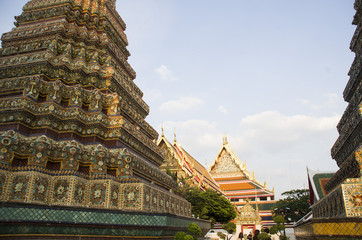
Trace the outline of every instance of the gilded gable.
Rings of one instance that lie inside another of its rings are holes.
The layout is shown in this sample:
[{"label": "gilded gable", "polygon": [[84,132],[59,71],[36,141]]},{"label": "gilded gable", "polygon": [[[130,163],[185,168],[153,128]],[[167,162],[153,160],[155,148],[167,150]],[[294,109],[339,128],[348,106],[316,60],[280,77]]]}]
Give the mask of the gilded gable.
[{"label": "gilded gable", "polygon": [[211,170],[211,173],[220,173],[233,172],[237,172],[241,171],[240,167],[236,164],[235,160],[234,160],[229,152],[224,149],[223,149],[218,158],[215,164]]}]

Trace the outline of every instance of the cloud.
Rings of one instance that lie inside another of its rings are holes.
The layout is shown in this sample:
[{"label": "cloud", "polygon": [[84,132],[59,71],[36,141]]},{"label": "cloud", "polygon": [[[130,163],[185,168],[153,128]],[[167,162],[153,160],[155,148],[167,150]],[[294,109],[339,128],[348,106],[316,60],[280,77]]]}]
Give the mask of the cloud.
[{"label": "cloud", "polygon": [[224,106],[220,105],[218,108],[218,110],[222,113],[227,114],[228,112],[228,111]]},{"label": "cloud", "polygon": [[266,111],[261,113],[245,117],[240,122],[242,129],[244,129],[243,135],[247,140],[249,145],[253,144],[253,148],[261,147],[265,150],[273,152],[278,151],[284,151],[304,142],[311,141],[310,138],[318,139],[321,136],[326,132],[335,131],[335,127],[340,119],[340,115],[335,115],[328,117],[317,117],[305,115],[297,115],[287,116],[275,111]]},{"label": "cloud", "polygon": [[163,111],[173,112],[178,111],[184,111],[194,109],[204,104],[204,100],[200,98],[192,97],[181,97],[180,99],[176,100],[172,100],[162,103],[160,107],[160,110]]},{"label": "cloud", "polygon": [[160,90],[155,89],[146,89],[142,92],[144,93],[144,97],[143,97],[146,102],[154,100],[160,99],[162,95]]},{"label": "cloud", "polygon": [[[288,115],[275,111],[267,111],[245,117],[240,120],[238,127],[232,127],[233,132],[227,132],[228,142],[242,162],[247,162],[247,169],[251,172],[255,171],[255,177],[262,183],[267,180],[267,186],[270,190],[275,187],[276,195],[278,199],[281,193],[293,189],[299,189],[307,187],[306,166],[315,170],[324,170],[328,171],[337,169],[333,159],[330,156],[330,150],[338,135],[335,127],[340,118],[340,115],[335,115],[319,117],[299,114],[293,115]],[[225,133],[223,126],[219,126],[217,122],[200,119],[193,119],[185,121],[169,121],[164,123],[165,135],[170,134],[171,138],[168,140],[173,140],[173,132],[176,127],[177,138],[178,142],[198,161],[203,164],[208,168],[215,158],[222,145],[222,137]]]},{"label": "cloud", "polygon": [[333,109],[337,109],[335,108],[339,106],[344,106],[345,104],[342,97],[338,94],[334,93],[327,93],[322,96],[323,98],[323,102],[322,100],[320,104],[314,104],[308,100],[306,99],[299,99],[299,102],[303,105],[313,110]]},{"label": "cloud", "polygon": [[159,74],[162,80],[169,82],[174,82],[178,80],[178,79],[175,75],[174,77],[174,73],[164,65],[161,65],[161,66],[155,69],[155,72]]}]

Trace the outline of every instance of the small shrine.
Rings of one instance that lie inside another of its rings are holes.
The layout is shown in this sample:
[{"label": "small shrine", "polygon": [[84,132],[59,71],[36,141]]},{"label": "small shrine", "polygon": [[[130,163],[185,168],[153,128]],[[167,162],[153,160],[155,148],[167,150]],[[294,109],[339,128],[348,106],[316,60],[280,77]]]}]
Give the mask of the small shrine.
[{"label": "small shrine", "polygon": [[252,205],[250,205],[249,201],[251,200],[247,199],[247,203],[238,211],[238,215],[236,219],[235,218],[236,228],[236,235],[237,237],[241,231],[244,234],[249,234],[250,232],[254,233],[256,229],[261,230],[262,225],[261,222],[262,219],[259,214],[259,210],[257,204],[255,210]]}]

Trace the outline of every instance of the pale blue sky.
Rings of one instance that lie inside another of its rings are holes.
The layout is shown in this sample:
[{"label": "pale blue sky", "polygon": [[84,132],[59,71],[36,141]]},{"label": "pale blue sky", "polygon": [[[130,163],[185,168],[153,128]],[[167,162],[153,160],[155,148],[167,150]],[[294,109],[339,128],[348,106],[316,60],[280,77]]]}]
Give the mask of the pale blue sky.
[{"label": "pale blue sky", "polygon": [[[342,98],[342,92],[348,80],[348,71],[354,57],[348,48],[355,26],[351,25],[354,13],[353,0],[263,0],[259,1],[233,0],[117,0],[117,9],[127,25],[127,33],[131,55],[129,61],[137,73],[136,83],[144,93],[144,98],[151,108],[147,121],[159,132],[163,121],[166,135],[171,142],[175,127],[179,143],[202,164],[210,165],[222,144],[222,135],[227,133],[230,144],[243,162],[247,160],[247,167],[262,183],[266,180],[270,189],[274,186],[277,195],[289,189],[307,187],[306,166],[315,170],[337,170],[336,163],[330,158],[330,150],[338,135],[335,127],[347,105]],[[8,31],[12,28],[13,16],[19,14],[26,0],[0,0],[0,33]]]}]

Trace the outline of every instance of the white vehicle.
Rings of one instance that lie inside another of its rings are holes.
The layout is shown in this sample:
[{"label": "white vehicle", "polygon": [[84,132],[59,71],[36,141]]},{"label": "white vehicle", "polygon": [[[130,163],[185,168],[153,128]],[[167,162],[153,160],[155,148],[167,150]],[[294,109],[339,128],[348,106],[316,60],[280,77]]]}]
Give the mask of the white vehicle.
[{"label": "white vehicle", "polygon": [[206,239],[213,240],[220,240],[219,236],[216,234],[219,232],[224,233],[222,234],[226,235],[228,234],[226,230],[222,229],[213,229],[209,230],[207,234],[205,236]]}]

